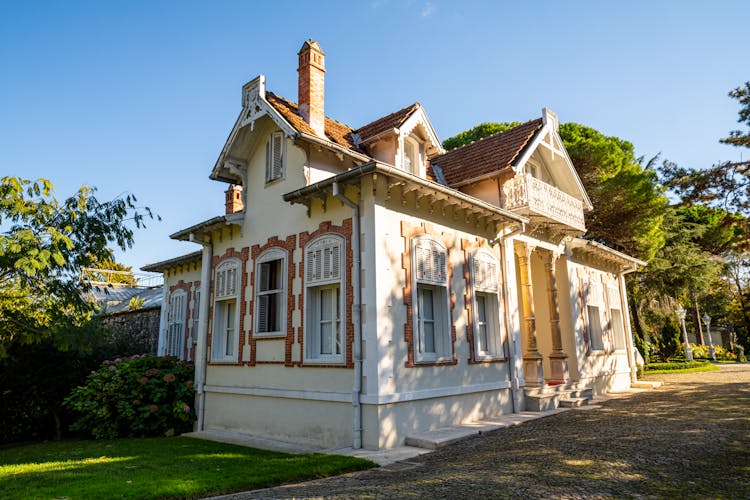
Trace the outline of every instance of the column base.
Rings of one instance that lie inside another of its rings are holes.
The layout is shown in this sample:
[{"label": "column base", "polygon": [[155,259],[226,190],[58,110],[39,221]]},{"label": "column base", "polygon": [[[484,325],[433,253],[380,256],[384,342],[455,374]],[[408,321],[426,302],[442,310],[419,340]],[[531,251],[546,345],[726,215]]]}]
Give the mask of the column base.
[{"label": "column base", "polygon": [[549,355],[551,375],[550,382],[562,383],[566,383],[570,380],[567,360],[568,356],[563,351],[558,353],[553,353]]},{"label": "column base", "polygon": [[526,386],[537,386],[542,387],[545,383],[543,369],[543,358],[541,354],[537,353],[531,353],[524,355],[523,360],[524,375]]}]

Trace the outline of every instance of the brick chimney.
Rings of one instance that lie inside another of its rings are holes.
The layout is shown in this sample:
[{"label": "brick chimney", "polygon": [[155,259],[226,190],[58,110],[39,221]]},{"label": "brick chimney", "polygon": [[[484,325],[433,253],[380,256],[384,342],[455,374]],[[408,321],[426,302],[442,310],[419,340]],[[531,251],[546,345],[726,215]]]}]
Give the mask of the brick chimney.
[{"label": "brick chimney", "polygon": [[325,137],[324,90],[325,56],[319,44],[311,39],[304,42],[299,52],[298,81],[298,95],[299,113],[317,134],[321,137]]},{"label": "brick chimney", "polygon": [[227,215],[244,211],[244,205],[242,197],[242,186],[232,184],[225,192],[225,206]]}]

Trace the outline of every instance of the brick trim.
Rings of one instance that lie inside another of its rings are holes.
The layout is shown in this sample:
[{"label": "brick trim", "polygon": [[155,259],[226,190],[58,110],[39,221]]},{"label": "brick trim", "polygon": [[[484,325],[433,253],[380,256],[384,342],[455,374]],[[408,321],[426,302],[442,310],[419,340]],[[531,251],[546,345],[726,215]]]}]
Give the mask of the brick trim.
[{"label": "brick trim", "polygon": [[[297,337],[299,345],[299,361],[293,363],[297,366],[324,368],[353,368],[352,346],[354,339],[354,327],[352,317],[352,310],[354,291],[352,284],[353,253],[352,246],[352,218],[343,219],[341,226],[334,225],[329,221],[321,222],[318,228],[311,233],[305,232],[299,233],[298,238],[299,247],[301,251],[301,258],[298,270],[299,276],[303,277],[301,292],[298,297],[298,302],[301,313],[300,325],[297,329]],[[304,363],[304,326],[305,320],[304,297],[306,289],[304,281],[305,247],[310,241],[326,233],[333,233],[344,237],[346,249],[345,278],[345,312],[346,316],[345,355],[344,364],[332,364]]]},{"label": "brick trim", "polygon": [[[210,279],[209,328],[207,339],[207,344],[211,349],[208,359],[208,365],[242,365],[242,347],[245,342],[245,331],[244,322],[248,304],[245,298],[248,275],[246,270],[246,266],[249,258],[249,247],[244,247],[238,251],[235,248],[229,247],[222,256],[213,256]],[[217,267],[222,263],[229,259],[236,259],[240,261],[240,267],[239,272],[240,280],[237,311],[239,315],[239,327],[237,343],[237,361],[213,361],[213,345],[212,343],[213,337],[214,303],[215,283],[214,274]]]},{"label": "brick trim", "polygon": [[[504,314],[498,314],[498,321],[500,329],[500,344],[502,351],[500,355],[492,358],[477,358],[474,333],[474,317],[473,304],[474,288],[471,279],[471,258],[479,249],[484,249],[492,253],[492,249],[486,239],[477,237],[474,241],[467,239],[461,239],[461,248],[464,254],[463,275],[465,283],[464,304],[467,320],[466,335],[470,348],[469,364],[481,364],[506,362],[507,358],[505,348],[507,341],[508,328]],[[503,312],[507,309],[506,297],[504,292],[505,280],[502,272],[499,277],[498,300]],[[503,256],[501,247],[501,260],[497,261],[498,269],[502,269],[501,265]]]},{"label": "brick trim", "polygon": [[257,361],[256,356],[256,345],[257,341],[274,340],[280,340],[282,337],[254,337],[255,305],[255,294],[257,259],[266,251],[273,248],[279,248],[285,250],[287,254],[287,308],[285,346],[285,360],[282,364],[293,367],[292,358],[292,348],[294,341],[294,330],[292,322],[293,311],[295,310],[295,299],[293,291],[293,283],[295,275],[294,252],[297,240],[296,235],[289,235],[284,241],[275,236],[270,237],[263,245],[253,245],[251,249],[252,269],[250,274],[251,292],[251,298],[249,302],[249,308],[251,315],[251,320],[248,332],[250,347],[250,360],[244,363],[252,367],[257,364],[280,363]]},{"label": "brick trim", "polygon": [[[406,321],[404,325],[404,340],[408,346],[407,360],[404,365],[409,368],[431,366],[457,365],[457,359],[455,351],[456,331],[453,316],[453,310],[455,306],[455,295],[452,290],[453,268],[450,257],[452,248],[455,244],[456,236],[452,234],[442,233],[436,230],[432,224],[424,222],[417,226],[405,221],[401,221],[401,235],[404,239],[404,251],[402,255],[402,268],[405,272],[405,285],[403,289],[403,301],[406,307]],[[451,360],[421,363],[415,361],[414,348],[414,337],[411,264],[411,239],[423,235],[431,236],[444,244],[446,248],[446,261],[448,269],[448,275],[447,279],[450,309],[449,314],[451,345]]]}]

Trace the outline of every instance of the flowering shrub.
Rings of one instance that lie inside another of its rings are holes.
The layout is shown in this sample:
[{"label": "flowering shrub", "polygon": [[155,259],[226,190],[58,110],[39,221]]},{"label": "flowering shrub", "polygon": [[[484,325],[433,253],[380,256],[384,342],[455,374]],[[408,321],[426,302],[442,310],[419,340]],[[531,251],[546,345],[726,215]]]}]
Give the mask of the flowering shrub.
[{"label": "flowering shrub", "polygon": [[85,385],[77,387],[65,400],[65,405],[79,416],[70,429],[87,432],[96,438],[114,438],[118,437],[170,435],[190,431],[195,420],[193,379],[194,369],[193,365],[173,358],[137,355],[104,362],[99,370],[91,373],[88,377]]},{"label": "flowering shrub", "polygon": [[[709,345],[691,344],[691,348],[694,358],[710,359],[711,358]],[[737,360],[737,355],[734,353],[723,348],[722,346],[714,344],[714,349],[717,360]]]}]

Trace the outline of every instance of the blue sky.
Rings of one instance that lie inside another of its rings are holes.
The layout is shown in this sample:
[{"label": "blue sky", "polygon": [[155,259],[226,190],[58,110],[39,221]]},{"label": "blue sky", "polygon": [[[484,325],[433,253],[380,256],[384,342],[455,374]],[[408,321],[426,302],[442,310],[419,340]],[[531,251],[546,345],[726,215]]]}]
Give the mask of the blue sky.
[{"label": "blue sky", "polygon": [[224,185],[207,179],[240,108],[240,86],[261,72],[266,75],[268,89],[296,101],[296,51],[308,36],[318,40],[326,53],[326,114],[355,127],[416,101],[423,103],[441,139],[481,122],[523,120],[540,116],[542,106],[550,106],[563,122],[575,121],[633,142],[639,155],[661,155],[682,165],[697,167],[740,157],[740,150],[718,144],[718,139],[737,127],[737,102],[726,97],[729,90],[749,80],[746,23],[750,16],[750,2],[649,1],[607,2],[472,2],[371,0],[359,2],[149,1],[42,2],[0,0],[0,174],[50,178],[62,198],[84,184],[96,186],[102,199],[129,192],[164,218],[137,233],[134,249],[116,254],[119,261],[137,267],[197,249],[194,245],[168,240],[169,233],[222,213]]}]

